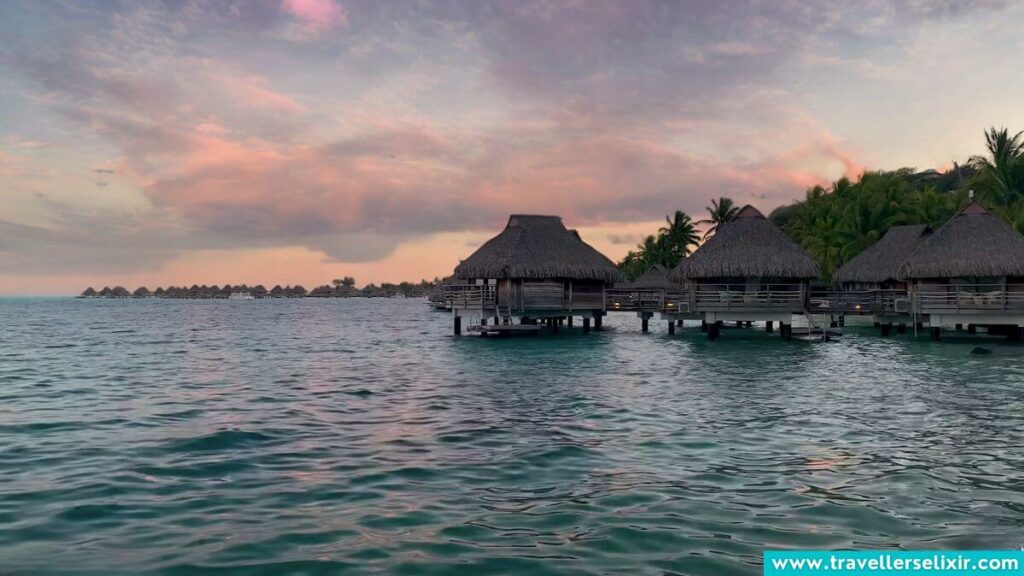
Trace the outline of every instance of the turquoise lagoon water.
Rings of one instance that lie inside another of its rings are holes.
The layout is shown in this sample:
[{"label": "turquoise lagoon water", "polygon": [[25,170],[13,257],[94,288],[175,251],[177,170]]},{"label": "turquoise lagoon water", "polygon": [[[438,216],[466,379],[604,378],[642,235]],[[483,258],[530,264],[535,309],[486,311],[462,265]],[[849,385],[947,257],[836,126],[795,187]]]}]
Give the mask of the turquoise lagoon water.
[{"label": "turquoise lagoon water", "polygon": [[[936,343],[903,335],[883,339],[868,329],[851,331],[838,343],[783,342],[776,336],[750,330],[724,330],[720,341],[708,344],[694,327],[670,337],[660,322],[644,335],[635,316],[611,315],[606,332],[502,341],[451,337],[448,316],[430,311],[423,300],[116,301],[61,299],[3,299],[0,310],[0,574],[759,574],[763,548],[1004,548],[1024,545],[1024,357],[1020,345],[963,337]],[[983,357],[968,353],[980,341],[994,351]]]}]

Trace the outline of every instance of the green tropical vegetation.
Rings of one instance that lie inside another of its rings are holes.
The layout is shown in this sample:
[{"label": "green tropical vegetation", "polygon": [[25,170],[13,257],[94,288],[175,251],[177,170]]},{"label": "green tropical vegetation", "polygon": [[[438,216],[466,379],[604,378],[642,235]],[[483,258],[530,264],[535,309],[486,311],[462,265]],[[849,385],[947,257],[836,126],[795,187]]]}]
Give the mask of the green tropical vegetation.
[{"label": "green tropical vegetation", "polygon": [[[823,278],[829,278],[836,269],[875,242],[892,226],[911,224],[928,224],[936,228],[953,216],[966,203],[970,189],[987,209],[1003,218],[1024,234],[1024,132],[1011,133],[1007,128],[993,128],[984,131],[985,152],[944,172],[907,168],[885,171],[868,171],[853,179],[843,177],[828,186],[813,186],[806,191],[805,199],[773,210],[769,217],[819,262]],[[666,247],[679,245],[680,237],[669,237],[663,228],[657,236],[650,236],[620,262],[620,270],[632,280],[654,263],[673,267],[697,242],[686,243],[684,251],[668,252]],[[714,199],[708,209],[709,217],[698,222],[696,226],[706,226],[702,240],[706,240],[720,224],[735,218],[738,208],[730,198]]]},{"label": "green tropical vegetation", "polygon": [[657,264],[670,268],[675,267],[681,259],[690,253],[693,247],[699,243],[700,237],[697,231],[697,225],[687,213],[677,210],[674,214],[665,216],[666,225],[660,228],[657,235],[648,235],[635,250],[629,251],[619,264],[619,268],[631,282],[653,265]]}]

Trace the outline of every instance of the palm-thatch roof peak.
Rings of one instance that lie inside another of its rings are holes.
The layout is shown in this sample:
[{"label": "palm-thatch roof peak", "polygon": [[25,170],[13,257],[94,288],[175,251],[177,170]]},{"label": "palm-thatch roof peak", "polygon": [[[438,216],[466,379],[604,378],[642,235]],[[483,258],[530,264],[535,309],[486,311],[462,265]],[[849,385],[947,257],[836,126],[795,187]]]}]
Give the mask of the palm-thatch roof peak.
[{"label": "palm-thatch roof peak", "polygon": [[678,287],[678,285],[670,279],[670,271],[665,267],[660,264],[653,264],[642,274],[632,282],[626,284],[626,287],[636,289],[661,289]]},{"label": "palm-thatch roof peak", "polygon": [[815,278],[819,273],[819,266],[807,253],[753,206],[747,204],[737,214],[734,220],[720,224],[715,233],[692,254],[681,261],[671,275],[671,280],[678,281],[686,279],[752,278],[805,279]]},{"label": "palm-thatch roof peak", "polygon": [[924,224],[895,226],[886,231],[882,238],[839,268],[833,275],[833,281],[837,283],[857,283],[876,284],[899,279],[902,268],[914,250],[931,232],[930,226]]},{"label": "palm-thatch roof peak", "polygon": [[753,206],[748,204],[743,207],[736,215],[735,218],[758,218],[765,219],[765,217],[758,209]]},{"label": "palm-thatch roof peak", "polygon": [[499,234],[485,243],[475,252],[456,267],[454,276],[463,279],[556,279],[597,280],[611,283],[622,279],[621,274],[613,262],[582,240],[578,234],[565,228],[560,216],[515,214],[510,216],[505,229]]},{"label": "palm-thatch roof peak", "polygon": [[901,269],[901,278],[917,279],[935,278],[1024,276],[1024,237],[1002,219],[990,213],[973,200],[916,247]]}]

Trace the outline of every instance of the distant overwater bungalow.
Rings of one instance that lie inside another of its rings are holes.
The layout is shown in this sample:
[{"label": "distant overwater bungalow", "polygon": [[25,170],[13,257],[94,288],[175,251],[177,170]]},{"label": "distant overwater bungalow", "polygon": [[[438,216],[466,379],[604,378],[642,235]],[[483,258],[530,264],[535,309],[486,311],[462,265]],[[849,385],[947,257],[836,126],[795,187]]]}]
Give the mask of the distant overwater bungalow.
[{"label": "distant overwater bungalow", "polygon": [[599,330],[606,311],[606,290],[624,278],[613,262],[582,240],[576,230],[567,230],[558,216],[511,215],[503,232],[488,241],[455,268],[454,277],[463,282],[445,287],[446,301],[452,312],[454,334],[461,334],[464,319],[469,331],[483,335],[501,335],[536,332],[544,324],[554,331],[564,324],[572,325],[574,317],[580,317],[584,331],[589,331],[592,321]]},{"label": "distant overwater bungalow", "polygon": [[718,339],[721,325],[728,320],[739,323],[764,322],[770,332],[778,322],[783,339],[792,338],[792,316],[807,313],[811,281],[819,275],[819,266],[806,252],[752,206],[748,205],[739,211],[734,220],[720,225],[714,235],[689,256],[681,261],[672,274],[672,279],[683,283],[688,293],[687,309],[700,318],[710,340]]},{"label": "distant overwater bungalow", "polygon": [[871,316],[875,324],[881,328],[883,335],[887,335],[894,323],[902,333],[909,322],[921,323],[921,319],[914,316],[910,301],[908,282],[902,276],[902,269],[913,250],[933,232],[928,225],[907,225],[892,227],[874,244],[864,250],[833,273],[833,284],[840,290],[832,300],[832,310],[841,318],[848,314]]},{"label": "distant overwater bungalow", "polygon": [[1024,336],[1024,237],[1003,220],[991,214],[976,202],[972,201],[950,220],[917,245],[906,260],[901,271],[909,286],[914,314],[927,318],[932,339],[939,339],[943,327],[985,325],[1017,338]]}]

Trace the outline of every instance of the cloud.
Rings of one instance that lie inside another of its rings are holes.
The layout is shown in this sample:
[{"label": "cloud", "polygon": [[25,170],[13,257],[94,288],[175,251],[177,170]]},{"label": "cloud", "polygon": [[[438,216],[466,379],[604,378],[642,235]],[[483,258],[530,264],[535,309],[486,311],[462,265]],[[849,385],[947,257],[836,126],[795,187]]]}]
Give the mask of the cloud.
[{"label": "cloud", "polygon": [[348,16],[344,7],[331,0],[282,0],[281,5],[282,10],[297,20],[299,24],[299,30],[305,35],[314,37],[325,31],[341,26],[346,26],[348,22]]},{"label": "cloud", "polygon": [[[19,109],[0,118],[30,117],[39,121],[5,138],[0,154],[0,174],[9,182],[41,167],[28,156],[58,155],[62,164],[117,170],[117,185],[131,186],[143,208],[107,211],[89,205],[83,189],[45,188],[51,200],[37,202],[33,214],[45,224],[5,221],[0,229],[0,265],[7,270],[149,269],[188,250],[306,248],[333,262],[378,262],[406,243],[441,233],[499,229],[510,211],[561,213],[572,226],[656,221],[675,208],[701,214],[708,198],[727,194],[767,209],[802,195],[804,187],[863,170],[864,150],[834,132],[836,119],[853,113],[829,91],[838,69],[848,82],[890,82],[909,75],[900,57],[923,27],[979,16],[989,6],[961,2],[874,4],[647,2],[386,3],[358,0],[270,0],[229,4],[196,0],[107,7],[33,4],[18,12],[1,8],[0,31],[8,39],[0,58]],[[610,244],[634,244],[637,237],[613,232]],[[82,181],[96,196],[95,176],[91,171]]]}]

